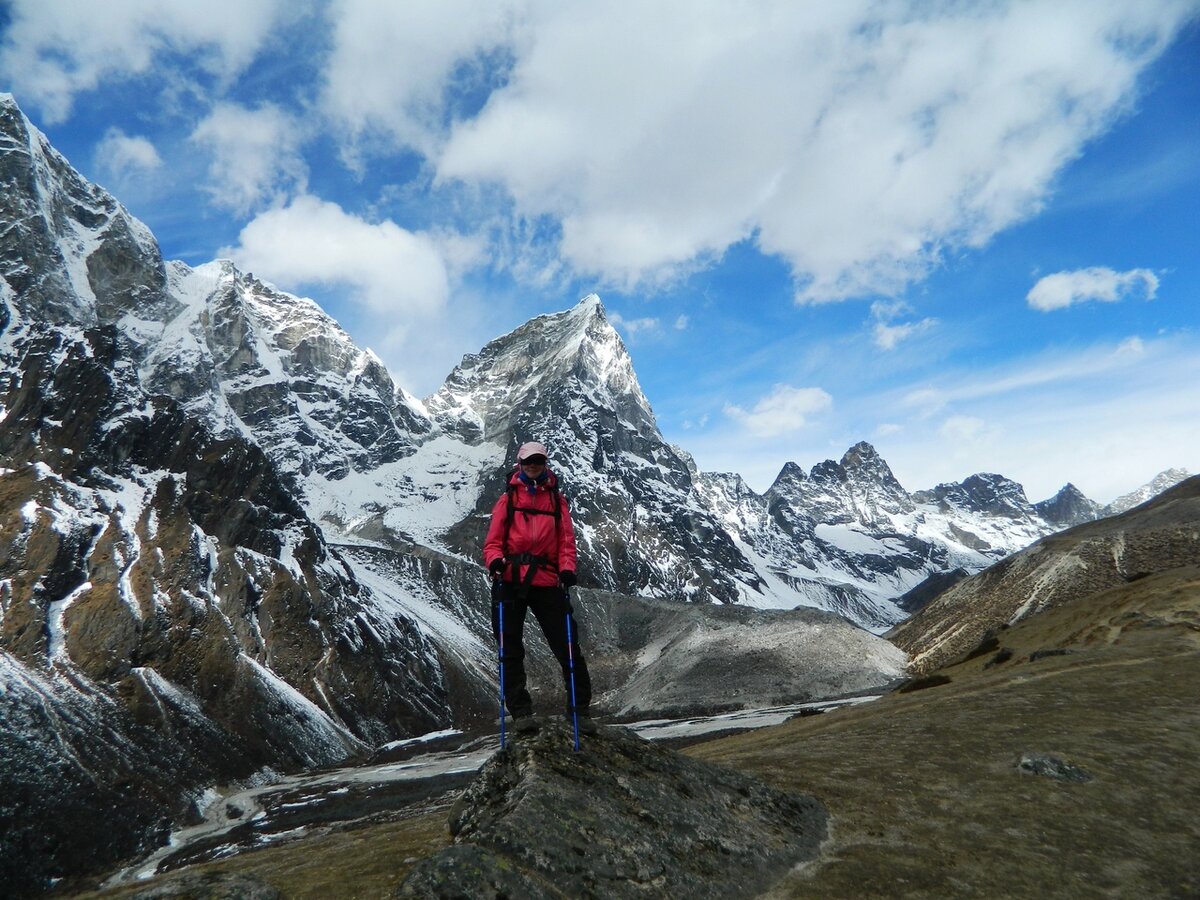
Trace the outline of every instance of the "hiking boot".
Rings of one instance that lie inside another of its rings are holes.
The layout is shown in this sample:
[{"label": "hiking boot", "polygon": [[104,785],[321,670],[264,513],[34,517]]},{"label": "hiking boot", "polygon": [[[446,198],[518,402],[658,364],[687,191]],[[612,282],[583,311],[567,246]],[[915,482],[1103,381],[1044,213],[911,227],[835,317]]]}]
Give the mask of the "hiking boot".
[{"label": "hiking boot", "polygon": [[526,734],[534,732],[538,730],[538,724],[536,719],[531,715],[525,715],[514,718],[513,730],[519,733]]},{"label": "hiking boot", "polygon": [[582,708],[574,714],[570,711],[565,712],[565,718],[568,723],[574,725],[577,715],[577,721],[578,729],[581,734],[594,735],[597,733],[597,727],[588,710]]}]

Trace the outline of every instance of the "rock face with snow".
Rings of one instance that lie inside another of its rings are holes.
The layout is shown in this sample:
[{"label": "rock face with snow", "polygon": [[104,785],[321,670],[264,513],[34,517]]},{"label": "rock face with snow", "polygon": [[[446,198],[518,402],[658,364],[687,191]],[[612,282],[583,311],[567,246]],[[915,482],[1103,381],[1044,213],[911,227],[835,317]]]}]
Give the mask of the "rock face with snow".
[{"label": "rock face with snow", "polygon": [[1151,501],[1124,513],[1078,526],[1041,540],[982,573],[954,585],[888,636],[911,655],[913,668],[919,672],[937,668],[974,649],[990,631],[1010,626],[1037,612],[1131,582],[1145,576],[1196,565],[1200,555],[1200,476],[1179,483]]},{"label": "rock face with snow", "polygon": [[1104,507],[1100,512],[1100,516],[1113,516],[1127,511],[1156,497],[1175,485],[1190,477],[1190,473],[1184,468],[1171,468],[1160,473],[1148,483],[1130,493],[1123,495]]},{"label": "rock face with snow", "polygon": [[1065,528],[1091,521],[1104,516],[1103,509],[1096,503],[1088,498],[1072,484],[1068,483],[1052,498],[1033,505],[1035,509],[1048,523]]},{"label": "rock face with snow", "polygon": [[[176,390],[155,380],[154,340],[189,312],[189,297],[178,295],[149,233],[106,194],[80,179],[7,99],[0,102],[0,164],[5,224],[0,240],[0,604],[0,849],[6,884],[30,888],[144,847],[161,829],[164,816],[184,816],[206,786],[262,769],[329,764],[395,736],[449,724],[447,674],[436,647],[409,621],[379,607],[305,512],[292,480],[252,439],[215,414],[223,401],[206,375],[207,410],[194,386]],[[102,828],[98,810],[119,807]],[[48,840],[57,848],[53,862],[43,852]],[[210,323],[214,300],[200,318]]]}]

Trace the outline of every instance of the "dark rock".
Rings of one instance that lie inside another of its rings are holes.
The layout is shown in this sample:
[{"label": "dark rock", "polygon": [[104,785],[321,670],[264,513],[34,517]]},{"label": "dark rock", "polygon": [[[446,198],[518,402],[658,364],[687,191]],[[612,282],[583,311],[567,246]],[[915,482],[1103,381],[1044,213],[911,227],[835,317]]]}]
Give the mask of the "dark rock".
[{"label": "dark rock", "polygon": [[999,647],[999,639],[995,634],[989,633],[980,641],[978,645],[964,656],[961,661],[966,661],[980,657],[998,649]]},{"label": "dark rock", "polygon": [[1069,527],[1098,519],[1101,514],[1101,506],[1088,498],[1072,484],[1068,483],[1053,498],[1034,504],[1034,507],[1045,520],[1061,527]]},{"label": "dark rock", "polygon": [[1030,662],[1034,662],[1043,658],[1066,655],[1072,652],[1066,648],[1052,648],[1048,649],[1037,650],[1031,653],[1029,658]]},{"label": "dark rock", "polygon": [[932,674],[911,679],[900,685],[896,690],[897,693],[909,693],[951,683],[952,679],[948,676],[943,674]]},{"label": "dark rock", "polygon": [[489,761],[452,810],[450,826],[456,845],[418,864],[398,891],[399,897],[634,897],[657,896],[732,897],[755,896],[798,863],[815,858],[826,833],[828,814],[815,798],[781,792],[737,772],[706,764],[649,743],[618,727],[603,727],[574,753],[569,726],[552,719],[534,736],[518,738]]},{"label": "dark rock", "polygon": [[1030,520],[1038,514],[1026,497],[1022,486],[1002,475],[990,473],[977,473],[958,483],[940,484],[928,491],[920,491],[913,495],[918,502],[936,503],[945,511],[956,509],[968,509],[986,512],[990,515],[1015,520]]},{"label": "dark rock", "polygon": [[1038,775],[1072,783],[1085,783],[1093,780],[1095,776],[1083,769],[1071,763],[1053,755],[1027,752],[1021,755],[1016,767],[1019,771],[1026,774]]},{"label": "dark rock", "polygon": [[1013,651],[1008,648],[1002,648],[984,665],[984,669],[1003,664],[1013,657]]}]

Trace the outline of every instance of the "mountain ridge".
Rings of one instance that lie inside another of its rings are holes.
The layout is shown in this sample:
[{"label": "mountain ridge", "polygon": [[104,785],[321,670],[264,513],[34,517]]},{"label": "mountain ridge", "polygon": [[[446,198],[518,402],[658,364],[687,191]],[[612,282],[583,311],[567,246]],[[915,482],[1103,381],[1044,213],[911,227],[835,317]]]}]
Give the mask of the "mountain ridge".
[{"label": "mountain ridge", "polygon": [[[482,729],[494,716],[495,678],[486,575],[478,562],[480,535],[521,441],[547,441],[579,525],[581,591],[614,664],[597,696],[616,709],[652,714],[667,704],[700,705],[716,689],[746,705],[884,686],[898,675],[902,654],[875,635],[907,615],[893,600],[955,566],[979,570],[1049,525],[1000,480],[945,490],[922,508],[865,442],[808,473],[785,466],[769,497],[752,492],[739,476],[701,473],[687,452],[664,441],[621,339],[594,294],[564,312],[543,315],[468,356],[427,402],[411,397],[315,303],[277,290],[224,260],[196,267],[164,260],[153,235],[112,197],[76,172],[8,101],[0,106],[0,508],[0,707],[20,728],[0,731],[0,840],[24,841],[30,856],[22,876],[39,882],[143,848],[162,837],[162,818],[187,818],[212,784],[344,761],[380,742],[450,727]],[[91,805],[130,790],[139,802],[105,834]],[[1017,518],[968,508],[985,496],[1014,500]],[[555,686],[555,667],[543,648],[533,647],[529,668]],[[744,655],[768,661],[778,683],[759,684]],[[38,855],[39,826],[66,850],[53,859]],[[103,747],[103,764],[84,765],[89,741]],[[652,600],[702,601],[664,612]],[[135,761],[161,757],[140,779]],[[717,684],[702,665],[720,662]]]}]

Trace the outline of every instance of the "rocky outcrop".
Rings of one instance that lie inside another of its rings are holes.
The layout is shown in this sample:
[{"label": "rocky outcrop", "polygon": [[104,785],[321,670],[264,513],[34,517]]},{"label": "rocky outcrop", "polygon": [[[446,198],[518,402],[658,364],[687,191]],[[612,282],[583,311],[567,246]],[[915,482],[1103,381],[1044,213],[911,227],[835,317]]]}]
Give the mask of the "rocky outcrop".
[{"label": "rocky outcrop", "polygon": [[554,719],[533,736],[520,736],[486,764],[450,813],[453,846],[417,865],[396,894],[400,897],[630,898],[651,896],[754,897],[797,864],[814,859],[826,834],[827,813],[815,798],[778,791],[732,770],[703,763],[648,743],[622,729],[609,727],[586,739],[580,752],[572,752],[570,727]]},{"label": "rocky outcrop", "polygon": [[1182,482],[1151,501],[1120,515],[1081,525],[1040,541],[991,568],[952,587],[887,636],[909,654],[915,671],[930,671],[948,663],[979,647],[985,636],[1035,614],[1148,576],[1194,565],[1200,557],[1200,475]]}]

